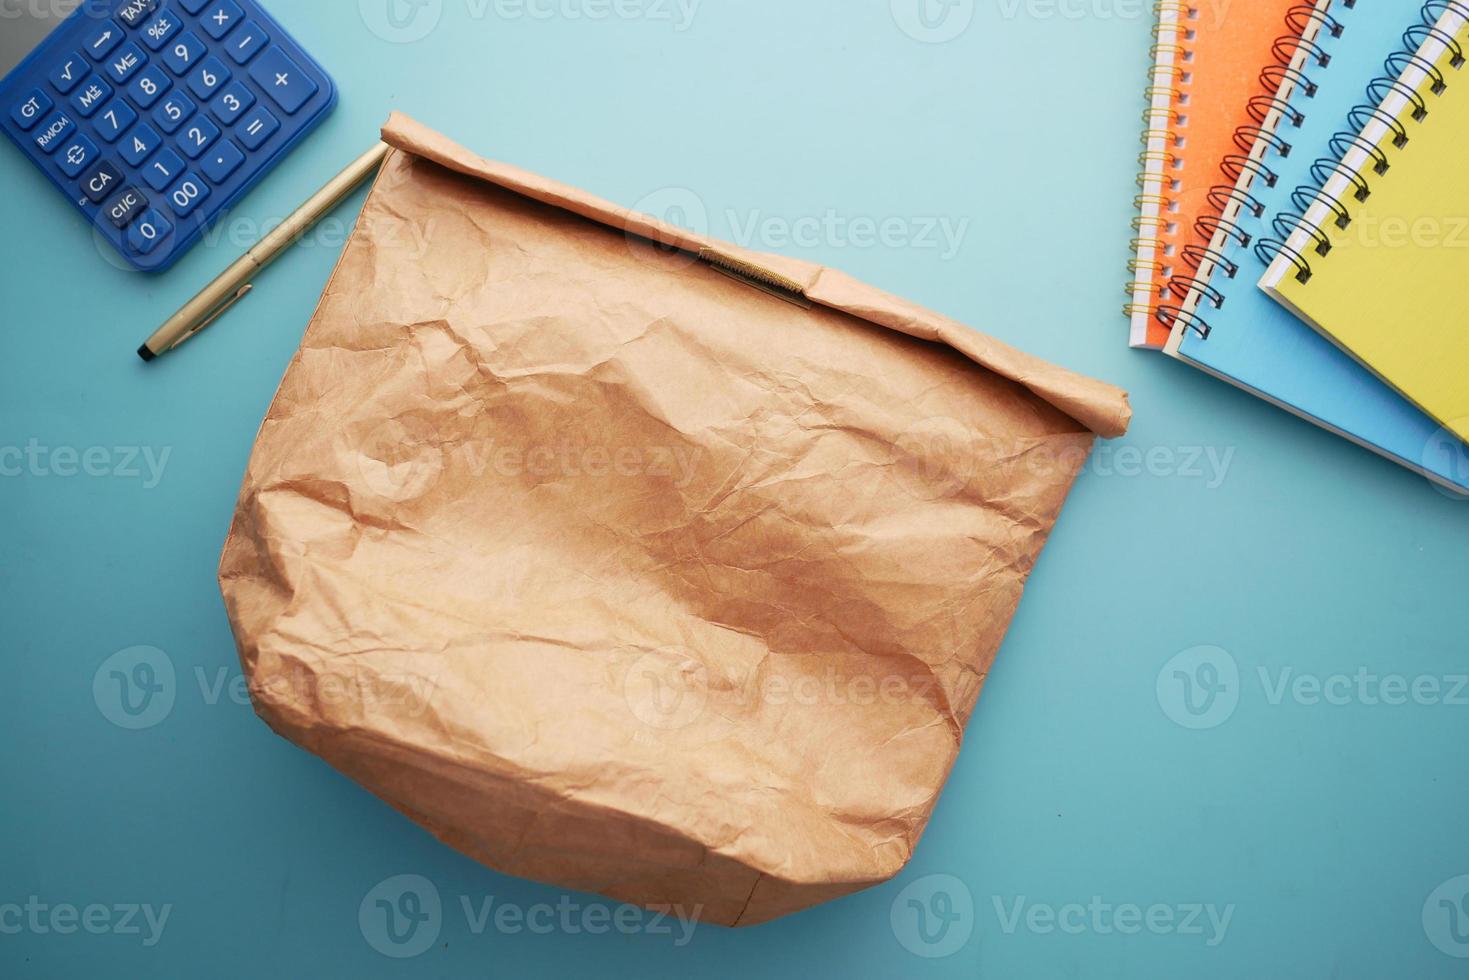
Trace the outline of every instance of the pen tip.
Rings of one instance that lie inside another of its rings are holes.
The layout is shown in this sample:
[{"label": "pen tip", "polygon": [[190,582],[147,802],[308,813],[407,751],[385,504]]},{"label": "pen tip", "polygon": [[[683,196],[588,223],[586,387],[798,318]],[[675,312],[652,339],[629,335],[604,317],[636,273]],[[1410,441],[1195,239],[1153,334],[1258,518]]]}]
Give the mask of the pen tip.
[{"label": "pen tip", "polygon": [[145,362],[150,362],[155,359],[156,356],[145,344],[139,348],[137,352],[139,357]]}]

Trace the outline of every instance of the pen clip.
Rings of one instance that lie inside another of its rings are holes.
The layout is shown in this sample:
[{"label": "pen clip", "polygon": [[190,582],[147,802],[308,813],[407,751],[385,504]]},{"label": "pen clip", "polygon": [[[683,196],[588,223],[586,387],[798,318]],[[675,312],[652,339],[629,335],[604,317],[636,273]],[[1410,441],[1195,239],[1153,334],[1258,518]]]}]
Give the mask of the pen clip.
[{"label": "pen clip", "polygon": [[253,284],[246,283],[224,301],[199,324],[181,337],[167,349],[172,350],[201,332],[222,316],[236,303],[247,295],[253,288]]}]

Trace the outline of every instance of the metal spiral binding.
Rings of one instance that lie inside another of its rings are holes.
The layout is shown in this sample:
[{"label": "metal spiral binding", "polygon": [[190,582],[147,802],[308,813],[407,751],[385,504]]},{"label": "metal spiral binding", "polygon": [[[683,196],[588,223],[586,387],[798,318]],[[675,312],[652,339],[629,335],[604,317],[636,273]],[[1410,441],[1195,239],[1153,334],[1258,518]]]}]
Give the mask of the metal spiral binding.
[{"label": "metal spiral binding", "polygon": [[[1129,298],[1154,287],[1152,277],[1162,276],[1168,267],[1162,255],[1167,243],[1159,236],[1168,223],[1166,216],[1177,204],[1167,172],[1181,162],[1174,150],[1180,143],[1179,128],[1182,120],[1175,106],[1183,94],[1186,72],[1184,66],[1193,54],[1184,42],[1190,32],[1184,23],[1196,15],[1197,9],[1187,0],[1155,0],[1153,7],[1155,18],[1152,33],[1150,83],[1143,93],[1149,107],[1142,114],[1143,130],[1139,138],[1145,149],[1138,157],[1139,172],[1136,181],[1141,191],[1133,201],[1138,213],[1130,224],[1136,235],[1130,243],[1133,254],[1126,267],[1132,278],[1123,288]],[[1153,304],[1140,304],[1133,299],[1122,307],[1126,317],[1153,312]],[[1165,52],[1173,55],[1170,66],[1161,65],[1158,60]],[[1138,257],[1144,249],[1152,251],[1153,259],[1143,261]],[[1177,19],[1166,23],[1162,16],[1171,12]],[[1163,143],[1164,150],[1150,149],[1154,141]],[[1145,214],[1148,207],[1156,209],[1156,215]],[[1167,108],[1161,108],[1154,103],[1165,103]],[[1155,164],[1160,172],[1152,172]]]},{"label": "metal spiral binding", "polygon": [[[1241,227],[1240,216],[1264,217],[1264,208],[1245,186],[1244,175],[1274,188],[1279,178],[1265,160],[1271,156],[1288,157],[1293,148],[1281,124],[1300,127],[1306,114],[1290,100],[1297,91],[1312,98],[1318,86],[1302,68],[1329,66],[1331,55],[1317,39],[1340,37],[1344,24],[1313,4],[1302,3],[1289,8],[1284,19],[1289,32],[1275,39],[1271,48],[1274,60],[1259,73],[1260,94],[1253,96],[1245,106],[1252,122],[1236,128],[1232,138],[1239,152],[1226,155],[1219,168],[1228,183],[1212,186],[1207,199],[1212,210],[1196,219],[1194,232],[1211,243],[1207,248],[1192,244],[1181,251],[1182,257],[1193,269],[1195,274],[1175,276],[1166,286],[1166,291],[1183,301],[1195,292],[1214,309],[1221,309],[1226,297],[1208,282],[1215,269],[1234,279],[1240,268],[1212,245],[1220,235],[1247,249],[1253,243],[1250,235]],[[1206,340],[1213,327],[1195,311],[1171,304],[1157,308],[1158,320],[1168,327],[1180,322]],[[1343,5],[1350,9],[1357,0],[1344,0]]]},{"label": "metal spiral binding", "polygon": [[[1271,226],[1275,237],[1262,239],[1253,246],[1256,256],[1268,266],[1282,256],[1294,266],[1296,281],[1307,284],[1313,275],[1310,256],[1289,244],[1294,236],[1303,234],[1311,240],[1307,252],[1323,258],[1332,248],[1330,237],[1307,217],[1314,203],[1324,205],[1331,214],[1327,220],[1338,229],[1347,229],[1352,221],[1351,203],[1364,203],[1372,193],[1372,178],[1388,174],[1392,164],[1386,151],[1363,135],[1371,121],[1379,122],[1391,135],[1391,146],[1398,151],[1409,145],[1411,134],[1404,122],[1420,123],[1429,116],[1430,104],[1421,92],[1404,84],[1400,78],[1410,66],[1418,69],[1428,82],[1426,90],[1432,97],[1444,94],[1450,82],[1441,69],[1417,53],[1430,38],[1437,41],[1451,56],[1451,67],[1458,71],[1466,62],[1466,47],[1437,24],[1449,12],[1469,26],[1469,0],[1427,0],[1420,9],[1420,21],[1402,34],[1402,49],[1391,54],[1384,63],[1384,75],[1372,79],[1366,90],[1368,102],[1354,107],[1348,115],[1349,130],[1338,132],[1330,139],[1331,156],[1315,160],[1310,169],[1310,182],[1294,189],[1290,198],[1293,210],[1276,215]],[[1409,104],[1411,111],[1396,118],[1379,107],[1394,92]],[[1325,192],[1334,176],[1346,179],[1352,187],[1347,201]],[[1361,167],[1348,167],[1346,162],[1355,149],[1368,157]]]}]

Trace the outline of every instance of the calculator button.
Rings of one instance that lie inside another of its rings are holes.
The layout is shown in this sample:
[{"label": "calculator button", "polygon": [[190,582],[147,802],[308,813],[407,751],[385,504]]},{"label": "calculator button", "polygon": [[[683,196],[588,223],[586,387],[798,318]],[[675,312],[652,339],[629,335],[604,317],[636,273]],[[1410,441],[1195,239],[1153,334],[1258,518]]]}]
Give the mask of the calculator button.
[{"label": "calculator button", "polygon": [[220,136],[220,130],[209,121],[207,117],[201,115],[187,126],[179,138],[185,155],[194,160],[198,160]]},{"label": "calculator button", "polygon": [[173,13],[165,11],[148,22],[141,32],[142,41],[147,47],[156,52],[162,49],[167,42],[175,35],[182,25],[181,20]]},{"label": "calculator button", "polygon": [[205,32],[217,41],[225,37],[244,16],[243,11],[231,0],[218,0],[210,4],[201,16],[200,22]]},{"label": "calculator button", "polygon": [[127,232],[127,245],[133,252],[144,255],[149,254],[173,231],[172,225],[156,210],[149,209],[140,215]]},{"label": "calculator button", "polygon": [[164,94],[172,87],[173,81],[158,64],[148,66],[129,86],[127,92],[133,102],[141,109],[147,110]]},{"label": "calculator button", "polygon": [[226,139],[221,141],[201,160],[200,165],[206,177],[215,184],[222,184],[245,162],[245,156],[230,140]]},{"label": "calculator button", "polygon": [[109,162],[103,161],[79,181],[82,191],[93,204],[98,204],[112,193],[113,188],[121,184],[122,178],[117,168]]},{"label": "calculator button", "polygon": [[119,98],[109,103],[98,116],[94,124],[98,132],[104,140],[110,143],[116,142],[122,134],[138,118],[136,113],[123,99]]},{"label": "calculator button", "polygon": [[249,74],[286,113],[296,113],[318,90],[317,84],[277,46],[271,46],[254,64],[249,70]]},{"label": "calculator button", "polygon": [[35,139],[36,145],[47,154],[55,153],[72,134],[76,128],[75,124],[69,116],[64,113],[57,112],[45,121],[37,132]]},{"label": "calculator button", "polygon": [[134,42],[129,42],[106,60],[105,67],[112,80],[119,84],[125,83],[147,63],[148,57]]},{"label": "calculator button", "polygon": [[184,172],[185,163],[173,150],[165,148],[154,157],[142,171],[143,178],[155,191],[162,192]]},{"label": "calculator button", "polygon": [[103,213],[114,226],[123,230],[148,207],[148,199],[136,188],[130,187],[118,193],[103,206]]},{"label": "calculator button", "polygon": [[181,218],[188,217],[211,193],[207,184],[191,172],[168,193],[168,201],[177,215]]},{"label": "calculator button", "polygon": [[62,150],[56,157],[56,164],[68,178],[75,178],[100,155],[95,144],[85,136],[76,135]]},{"label": "calculator button", "polygon": [[80,54],[72,53],[52,71],[49,77],[51,83],[61,94],[67,94],[89,74],[89,67]]},{"label": "calculator button", "polygon": [[232,76],[230,71],[218,58],[210,56],[188,76],[188,85],[195,95],[201,99],[209,99],[218,88],[230,80]]},{"label": "calculator button", "polygon": [[174,73],[181,76],[187,73],[206,53],[206,48],[201,39],[191,32],[185,32],[172,43],[164,53],[164,61]]},{"label": "calculator button", "polygon": [[270,41],[269,35],[254,21],[248,21],[226,46],[229,55],[236,64],[244,65]]},{"label": "calculator button", "polygon": [[226,126],[232,125],[239,117],[255,103],[256,99],[253,93],[240,81],[236,81],[223,89],[212,105],[213,114]]},{"label": "calculator button", "polygon": [[83,118],[90,118],[113,94],[113,89],[99,75],[92,75],[70,100],[71,107]]},{"label": "calculator button", "polygon": [[26,98],[11,109],[11,117],[23,131],[28,131],[35,127],[45,113],[54,107],[54,102],[43,92],[37,89],[29,93]]},{"label": "calculator button", "polygon": [[279,121],[263,106],[259,106],[247,114],[236,130],[239,140],[251,151],[259,149],[280,127]]},{"label": "calculator button", "polygon": [[157,0],[127,0],[117,12],[118,18],[129,28],[137,28],[158,6]]},{"label": "calculator button", "polygon": [[181,92],[177,92],[162,103],[158,110],[154,112],[153,119],[165,133],[172,134],[194,113],[196,106],[188,97]]},{"label": "calculator button", "polygon": [[85,53],[94,60],[100,62],[123,41],[124,33],[121,27],[110,21],[105,21],[85,37],[83,45]]},{"label": "calculator button", "polygon": [[136,169],[162,144],[162,139],[156,131],[146,123],[140,123],[127,136],[119,146],[119,150],[126,161]]},{"label": "calculator button", "polygon": [[179,5],[188,13],[192,15],[197,15],[207,4],[210,0],[178,0]]}]

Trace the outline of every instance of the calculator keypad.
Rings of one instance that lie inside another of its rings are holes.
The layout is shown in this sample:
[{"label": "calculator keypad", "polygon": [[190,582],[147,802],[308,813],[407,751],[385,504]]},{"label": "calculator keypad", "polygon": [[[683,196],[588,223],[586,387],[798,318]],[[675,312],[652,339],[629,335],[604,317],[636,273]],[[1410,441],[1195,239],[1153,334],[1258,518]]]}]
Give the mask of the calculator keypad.
[{"label": "calculator keypad", "polygon": [[103,5],[102,17],[78,15],[53,33],[54,51],[0,102],[11,136],[31,146],[32,159],[45,160],[54,181],[65,184],[75,202],[108,226],[107,236],[141,267],[160,267],[172,261],[171,253],[198,234],[200,224],[252,182],[270,161],[324,115],[330,100],[317,98],[324,85],[331,96],[330,79],[250,0],[89,0],[88,7]]}]

